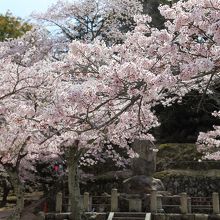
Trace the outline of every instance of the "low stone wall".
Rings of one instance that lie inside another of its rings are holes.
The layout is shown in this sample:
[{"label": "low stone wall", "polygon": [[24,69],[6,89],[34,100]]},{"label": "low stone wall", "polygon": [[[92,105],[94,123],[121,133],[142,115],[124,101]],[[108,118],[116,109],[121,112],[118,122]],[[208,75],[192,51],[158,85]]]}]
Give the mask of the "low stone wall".
[{"label": "low stone wall", "polygon": [[220,215],[215,215],[199,214],[188,214],[184,215],[178,214],[153,214],[151,220],[220,220]]},{"label": "low stone wall", "polygon": [[[155,173],[154,177],[160,179],[163,183],[165,187],[165,190],[169,192],[174,195],[179,193],[186,192],[190,196],[197,196],[206,197],[211,196],[212,192],[216,192],[220,193],[220,170],[200,170],[202,171],[194,170],[167,170]],[[130,177],[131,173],[127,171],[121,171],[117,177],[116,172],[110,172],[98,177],[92,181],[88,181],[86,185],[82,184],[81,187],[81,193],[88,192],[92,193],[99,192],[99,194],[106,193],[110,194],[112,188],[117,188],[119,192],[124,192],[123,183],[122,185],[123,180]]]},{"label": "low stone wall", "polygon": [[[152,220],[220,220],[220,215],[215,215],[197,214],[188,214],[184,215],[178,214],[152,214],[151,219]],[[108,214],[109,213],[94,213],[92,214],[88,214],[82,218],[84,219],[82,220],[87,220],[91,219],[98,220],[107,220]],[[45,220],[62,220],[66,218],[67,220],[69,217],[69,213],[62,213],[58,214],[50,213],[46,216]]]},{"label": "low stone wall", "polygon": [[182,192],[186,192],[189,196],[205,196],[203,197],[209,196],[213,193],[211,192],[216,192],[220,193],[220,170],[194,171],[196,170],[167,170],[155,174],[155,177],[161,179],[165,187],[165,190],[171,193],[172,194],[178,194]]},{"label": "low stone wall", "polygon": [[[91,220],[89,219],[98,220],[106,220],[108,216],[108,213],[97,213],[93,212],[95,213],[86,213],[86,214],[82,216],[82,220]],[[69,219],[70,213],[48,213],[47,215],[46,213],[45,220],[60,220]]]}]

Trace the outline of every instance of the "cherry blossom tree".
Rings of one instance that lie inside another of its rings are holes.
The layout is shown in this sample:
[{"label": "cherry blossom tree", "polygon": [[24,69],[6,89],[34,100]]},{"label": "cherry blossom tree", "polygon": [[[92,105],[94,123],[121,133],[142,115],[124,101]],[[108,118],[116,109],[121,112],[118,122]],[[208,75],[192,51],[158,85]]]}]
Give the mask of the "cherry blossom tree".
[{"label": "cherry blossom tree", "polygon": [[[220,30],[219,26],[220,6],[220,2],[215,0],[204,0],[199,2],[191,0],[186,2],[181,2],[174,4],[172,8],[165,6],[160,9],[165,18],[174,20],[166,23],[168,30],[176,37],[173,42],[177,45],[177,49],[172,51],[174,60],[173,67],[177,69],[185,83],[187,83],[186,88],[191,84],[195,90],[199,90],[202,94],[202,97],[197,108],[199,109],[203,101],[207,95],[215,100],[218,105],[219,101],[219,93],[218,88],[219,82],[220,58],[219,60],[220,48]],[[219,132],[220,130],[218,125],[215,125],[213,131],[201,132],[197,140],[198,150],[206,154],[205,158],[214,159],[219,159]],[[219,118],[219,112],[217,111],[212,114],[217,118]]]},{"label": "cherry blossom tree", "polygon": [[133,16],[142,12],[143,8],[141,1],[135,0],[106,0],[108,1],[101,0],[91,1],[93,0],[73,1],[65,1],[61,0],[49,7],[46,13],[34,15],[35,18],[39,19],[48,25],[58,27],[61,32],[66,38],[70,40],[79,39],[88,42],[92,41],[97,38],[101,38],[106,40],[108,42],[115,42],[123,40],[125,38],[124,34],[128,29],[132,29],[134,27]]},{"label": "cherry blossom tree", "polygon": [[[70,50],[64,60],[53,64],[54,70],[61,73],[60,81],[57,85],[52,96],[53,102],[48,107],[51,114],[41,115],[46,124],[51,126],[57,135],[52,132],[45,144],[47,145],[47,141],[53,145],[63,146],[67,154],[68,168],[69,188],[71,204],[72,219],[80,219],[79,194],[79,187],[77,170],[80,160],[84,163],[95,163],[89,156],[92,154],[99,158],[103,144],[108,144],[108,149],[106,153],[111,157],[115,157],[110,142],[126,149],[131,157],[136,156],[129,145],[135,138],[153,141],[152,135],[148,131],[159,124],[151,108],[162,100],[166,105],[172,101],[165,101],[167,96],[167,91],[171,86],[176,84],[176,77],[171,74],[167,69],[166,63],[157,66],[158,58],[156,54],[150,53],[146,50],[140,51],[140,42],[144,46],[150,45],[157,42],[155,37],[148,37],[139,30],[143,24],[141,20],[136,33],[130,34],[124,44],[112,47],[108,47],[102,42],[97,41],[91,44],[82,43],[75,41],[69,46]],[[150,21],[150,17],[143,17],[144,21]],[[141,35],[138,42],[133,40]],[[159,34],[159,30],[155,30],[155,34]],[[135,53],[140,54],[138,58]]]},{"label": "cherry blossom tree", "polygon": [[[60,81],[57,85],[53,95],[53,102],[49,105],[47,107],[50,112],[40,116],[42,121],[47,125],[49,124],[53,129],[49,135],[47,140],[43,141],[46,147],[49,143],[54,146],[63,147],[66,154],[68,168],[69,188],[71,207],[71,211],[73,215],[73,219],[80,219],[80,200],[78,176],[78,167],[80,162],[83,164],[91,164],[95,163],[95,159],[99,159],[103,147],[109,140],[108,149],[106,152],[107,156],[117,159],[118,164],[123,162],[112,149],[110,143],[120,143],[120,147],[126,148],[130,156],[135,156],[134,153],[127,143],[129,139],[136,130],[134,124],[133,131],[130,124],[126,125],[121,124],[121,126],[118,124],[114,115],[114,111],[120,111],[120,106],[124,105],[123,101],[117,103],[118,106],[110,105],[108,104],[110,97],[105,97],[105,93],[98,95],[98,91],[102,92],[98,86],[103,86],[102,80],[100,79],[95,80],[90,77],[79,77],[75,78],[72,74],[67,73],[72,70],[60,65],[60,69],[62,77],[58,77]],[[152,117],[148,119],[149,123],[156,124],[153,121],[153,114]],[[126,116],[120,119],[126,120]],[[91,155],[96,158],[92,159],[91,160]],[[112,124],[112,128],[107,127]],[[45,127],[41,123],[41,127]],[[120,134],[122,138],[118,138]],[[64,62],[65,66],[68,63]],[[56,70],[59,70],[56,65]]]},{"label": "cherry blossom tree", "polygon": [[[48,51],[53,47],[46,36],[46,32],[43,32],[34,30],[29,32],[21,38],[14,40],[5,41],[0,43],[0,65],[1,71],[0,86],[0,100],[5,99],[20,92],[24,92],[23,93],[29,89],[34,88],[33,82],[37,83],[37,77],[33,72],[31,68],[35,67],[40,69],[40,65],[38,62],[43,60]],[[41,81],[38,81],[39,85],[40,85]]]},{"label": "cherry blossom tree", "polygon": [[[100,7],[108,6],[106,22],[104,13],[96,18],[92,17],[96,15],[93,2],[89,0],[83,12],[74,4],[70,7],[68,3],[59,2],[49,10],[47,15],[41,17],[54,22],[68,35],[75,36],[72,32],[67,32],[69,26],[75,26],[74,19],[83,16],[79,26],[84,42],[71,39],[72,41],[68,46],[68,52],[58,61],[51,61],[45,54],[47,44],[40,47],[27,43],[17,41],[16,51],[4,53],[6,47],[13,51],[8,43],[3,43],[0,49],[3,54],[1,64],[3,71],[1,85],[4,85],[1,100],[1,110],[2,114],[1,127],[4,131],[1,142],[5,146],[9,146],[3,152],[2,165],[7,164],[7,155],[18,155],[14,161],[25,161],[18,158],[30,155],[31,149],[45,149],[49,150],[51,145],[56,149],[63,149],[66,154],[68,165],[68,172],[72,219],[80,220],[78,167],[79,163],[94,164],[91,154],[98,160],[103,146],[107,146],[106,154],[114,159],[118,157],[119,164],[123,162],[113,150],[111,144],[115,144],[127,150],[130,157],[137,156],[128,145],[136,139],[154,140],[150,130],[160,124],[152,108],[161,103],[165,106],[170,105],[177,101],[181,102],[181,98],[190,91],[196,90],[203,94],[212,93],[212,86],[219,78],[220,29],[219,24],[220,3],[216,0],[191,0],[177,2],[171,6],[161,6],[160,11],[167,21],[163,30],[150,27],[151,17],[138,15],[133,18],[137,25],[132,32],[122,35],[117,33],[118,29],[118,23],[114,28],[107,22],[109,18],[117,8],[117,1],[98,2]],[[112,31],[117,34],[115,39],[123,37],[123,43],[109,46],[110,44],[96,37],[108,35]],[[92,19],[98,23],[103,19],[106,29],[101,26],[91,26]],[[89,25],[84,29],[83,20],[87,15],[84,11],[88,12]],[[30,50],[26,49],[17,49],[21,45],[30,45]],[[214,136],[218,138],[217,133],[219,129],[217,126]],[[72,9],[76,15],[72,20]],[[6,139],[14,136],[15,141]],[[23,110],[18,112],[15,105]],[[25,56],[16,56],[23,52]],[[87,31],[92,27],[94,31]],[[205,139],[200,136],[199,141]],[[112,4],[115,8],[111,11]],[[57,8],[62,10],[57,13]],[[7,115],[10,111],[14,114]],[[31,147],[28,151],[26,146]],[[123,1],[118,1],[123,5]],[[125,1],[131,3],[135,1]],[[208,136],[213,135],[208,132]]]},{"label": "cherry blossom tree", "polygon": [[[33,166],[31,166],[31,161],[35,158],[39,157],[40,153],[41,153],[50,151],[56,153],[57,151],[49,145],[46,149],[39,145],[39,136],[36,132],[35,123],[40,123],[34,119],[43,111],[44,107],[39,105],[43,100],[46,101],[47,96],[49,96],[52,88],[51,89],[50,83],[55,79],[46,73],[48,68],[47,64],[48,54],[51,50],[52,44],[44,31],[40,30],[34,30],[29,32],[21,38],[0,43],[1,57],[0,61],[1,71],[0,81],[1,85],[0,108],[0,129],[1,133],[0,140],[0,163],[9,176],[11,182],[13,186],[17,199],[17,204],[13,219],[19,219],[24,206],[24,192],[23,185],[25,180],[33,178],[29,175],[33,170]],[[53,156],[51,152],[48,156]]]},{"label": "cherry blossom tree", "polygon": [[[1,47],[2,53],[1,63],[2,69],[2,82],[1,111],[2,115],[1,129],[2,133],[1,140],[2,147],[1,154],[1,163],[8,173],[14,186],[17,197],[17,208],[15,218],[19,219],[23,206],[23,191],[21,181],[20,171],[22,167],[27,166],[26,162],[28,157],[35,156],[37,152],[42,151],[42,147],[48,150],[49,146],[58,147],[62,146],[66,148],[68,162],[69,180],[69,185],[73,217],[75,219],[80,219],[78,177],[77,173],[78,163],[82,155],[86,157],[85,153],[97,155],[103,143],[108,139],[128,148],[127,139],[135,138],[132,134],[139,134],[134,127],[138,124],[134,119],[134,125],[126,119],[126,115],[121,115],[140,98],[127,95],[120,95],[121,92],[128,93],[124,88],[117,90],[116,93],[111,89],[110,84],[114,81],[107,81],[105,72],[100,72],[100,62],[111,61],[114,51],[109,50],[105,45],[84,45],[83,53],[79,50],[83,44],[74,41],[73,48],[66,60],[59,63],[47,62],[46,58],[48,45],[46,39],[43,39],[41,34],[39,39],[34,34],[30,33],[20,39],[2,43]],[[98,52],[93,56],[94,62],[88,59],[82,69],[81,61],[84,52],[88,58],[90,48]],[[146,130],[155,125],[153,114],[149,111],[148,118],[143,121],[149,124]],[[92,71],[94,63],[98,62],[97,70],[101,73],[98,75]],[[76,63],[72,63],[69,67],[72,58],[79,53],[80,53]],[[136,105],[127,115],[135,116]],[[56,80],[51,76],[55,76],[57,71],[62,75]],[[91,158],[87,158],[82,162],[86,162],[92,163]],[[77,54],[75,54],[75,47],[78,47]],[[140,111],[139,118],[141,121],[142,115]],[[78,71],[77,75],[70,73]],[[124,134],[120,139],[118,135]],[[85,73],[83,68],[88,68]],[[126,122],[130,123],[128,125],[124,124]],[[107,152],[111,154],[111,149]],[[134,153],[130,149],[130,154]],[[50,86],[55,90],[53,92]],[[48,68],[55,66],[53,69]]]},{"label": "cherry blossom tree", "polygon": [[165,29],[161,30],[148,26],[151,19],[147,16],[135,16],[137,26],[134,31],[125,35],[124,43],[110,47],[98,40],[86,44],[74,40],[69,46],[69,51],[65,59],[54,64],[56,70],[63,74],[54,92],[52,105],[48,106],[52,114],[44,116],[45,123],[50,125],[59,136],[52,134],[48,140],[66,148],[69,172],[69,189],[75,189],[75,191],[70,190],[71,204],[71,210],[73,214],[73,219],[79,219],[79,209],[78,205],[79,194],[77,174],[78,163],[83,155],[98,154],[103,143],[113,143],[125,148],[134,155],[128,144],[136,138],[154,141],[149,129],[159,125],[152,108],[158,104],[169,105],[176,101],[180,101],[183,96],[194,89],[202,93],[210,93],[211,84],[218,78],[219,60],[219,33],[216,29],[217,17],[219,5],[217,1],[201,1],[191,0],[187,2],[178,2],[171,7],[165,6],[159,8],[167,20]]},{"label": "cherry blossom tree", "polygon": [[[204,158],[206,159],[219,160],[220,156],[220,150],[219,152],[220,144],[220,126],[213,126],[214,130],[206,132],[201,132],[199,135],[197,142],[198,146],[198,150],[203,153],[205,153],[205,154]],[[213,115],[218,118],[220,118],[220,112],[214,112]]]},{"label": "cherry blossom tree", "polygon": [[[180,101],[183,96],[194,89],[204,94],[212,92],[212,84],[219,78],[219,31],[216,27],[218,23],[219,1],[199,1],[193,0],[186,2],[178,2],[171,7],[165,6],[160,8],[162,14],[167,19],[166,28],[162,30],[150,27],[147,23],[151,21],[148,16],[136,16],[137,26],[133,32],[126,35],[126,39],[123,44],[110,47],[106,46],[102,41],[96,41],[91,44],[85,44],[74,40],[70,46],[70,50],[65,60],[59,63],[61,70],[68,74],[70,78],[62,82],[74,81],[71,94],[68,88],[67,93],[63,93],[61,110],[62,118],[62,123],[69,124],[70,134],[66,141],[66,146],[76,146],[71,157],[77,161],[84,152],[83,145],[90,148],[101,141],[108,140],[123,147],[128,147],[128,140],[132,141],[137,138],[154,140],[149,132],[151,128],[158,125],[157,120],[151,109],[159,103],[170,105],[176,101]],[[76,170],[71,174],[76,176]],[[72,101],[71,108],[68,106]]]}]

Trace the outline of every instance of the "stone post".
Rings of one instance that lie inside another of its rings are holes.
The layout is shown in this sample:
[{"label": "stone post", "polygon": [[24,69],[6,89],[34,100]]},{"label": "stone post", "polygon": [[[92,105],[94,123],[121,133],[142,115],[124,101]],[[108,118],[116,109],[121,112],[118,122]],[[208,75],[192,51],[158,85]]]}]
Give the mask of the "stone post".
[{"label": "stone post", "polygon": [[84,192],[83,199],[83,205],[84,211],[88,212],[89,210],[90,212],[90,200],[89,193],[88,192]]},{"label": "stone post", "polygon": [[117,189],[112,189],[111,194],[111,212],[115,212],[118,211],[118,193]]},{"label": "stone post", "polygon": [[187,214],[188,212],[188,200],[187,193],[181,193],[180,196],[181,196],[180,199],[180,210],[182,214]]},{"label": "stone post", "polygon": [[212,200],[213,212],[215,214],[219,214],[220,213],[219,206],[219,194],[217,192],[213,192],[212,196]]},{"label": "stone post", "polygon": [[141,212],[142,210],[142,200],[140,199],[129,199],[129,211]]},{"label": "stone post", "polygon": [[61,211],[62,213],[62,192],[58,192],[60,193],[57,193],[56,198],[56,207],[55,211],[60,213]]},{"label": "stone post", "polygon": [[40,220],[45,220],[45,213],[43,212],[39,212],[37,215],[37,219]]},{"label": "stone post", "polygon": [[68,199],[67,212],[70,212],[70,208],[71,204],[70,197]]},{"label": "stone post", "polygon": [[150,199],[150,211],[154,213],[158,212],[157,211],[157,191],[156,190],[152,190],[151,192]]},{"label": "stone post", "polygon": [[192,213],[192,206],[191,197],[188,197],[188,213]]},{"label": "stone post", "polygon": [[159,213],[164,212],[162,205],[162,195],[157,195],[157,212],[161,212]]}]

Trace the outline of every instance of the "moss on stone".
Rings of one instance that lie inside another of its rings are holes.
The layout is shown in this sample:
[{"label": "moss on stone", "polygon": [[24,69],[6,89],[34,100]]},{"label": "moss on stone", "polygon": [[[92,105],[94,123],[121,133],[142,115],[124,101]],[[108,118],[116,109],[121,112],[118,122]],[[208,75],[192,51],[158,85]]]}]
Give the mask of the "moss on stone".
[{"label": "moss on stone", "polygon": [[216,169],[206,170],[189,170],[175,169],[171,169],[169,170],[162,171],[160,172],[156,172],[154,175],[155,178],[163,179],[169,177],[179,177],[183,176],[194,177],[207,177],[212,178],[212,177],[216,178],[220,178],[220,170]]}]

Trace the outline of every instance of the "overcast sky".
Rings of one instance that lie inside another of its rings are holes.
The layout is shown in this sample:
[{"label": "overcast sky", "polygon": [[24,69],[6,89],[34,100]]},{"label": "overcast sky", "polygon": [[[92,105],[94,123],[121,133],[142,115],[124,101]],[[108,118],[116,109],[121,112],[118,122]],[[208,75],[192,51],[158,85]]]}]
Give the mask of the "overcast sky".
[{"label": "overcast sky", "polygon": [[28,17],[33,11],[40,12],[44,12],[52,3],[56,3],[58,1],[56,0],[0,0],[0,14],[3,14],[9,10],[14,14],[12,15],[18,16],[24,19],[28,19]]}]

